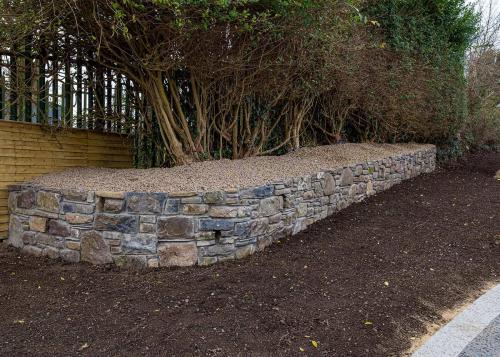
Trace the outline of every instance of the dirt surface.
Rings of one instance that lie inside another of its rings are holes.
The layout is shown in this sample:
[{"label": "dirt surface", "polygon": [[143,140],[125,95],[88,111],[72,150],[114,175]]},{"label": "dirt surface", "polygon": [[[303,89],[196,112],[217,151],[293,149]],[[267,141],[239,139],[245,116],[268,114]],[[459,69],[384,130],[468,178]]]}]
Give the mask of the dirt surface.
[{"label": "dirt surface", "polygon": [[303,148],[289,154],[277,157],[273,156],[253,157],[241,160],[220,160],[199,162],[188,165],[171,168],[142,169],[94,169],[84,168],[70,169],[62,172],[45,175],[33,180],[33,183],[52,188],[75,189],[82,189],[90,191],[126,191],[155,192],[204,191],[241,188],[261,185],[285,178],[296,177],[312,174],[328,169],[332,170],[347,165],[363,162],[367,160],[374,160],[432,147],[428,145],[407,144],[343,144],[337,145]]},{"label": "dirt surface", "polygon": [[124,272],[111,268],[76,265],[19,255],[18,251],[8,248],[0,248],[0,356],[34,355],[53,356],[81,355],[92,356],[296,356],[400,356],[422,335],[430,324],[443,322],[440,314],[480,294],[481,288],[500,279],[500,182],[493,178],[500,164],[500,153],[472,155],[468,161],[413,179],[342,211],[316,224],[305,231],[246,259],[203,268],[166,269],[142,273]]}]

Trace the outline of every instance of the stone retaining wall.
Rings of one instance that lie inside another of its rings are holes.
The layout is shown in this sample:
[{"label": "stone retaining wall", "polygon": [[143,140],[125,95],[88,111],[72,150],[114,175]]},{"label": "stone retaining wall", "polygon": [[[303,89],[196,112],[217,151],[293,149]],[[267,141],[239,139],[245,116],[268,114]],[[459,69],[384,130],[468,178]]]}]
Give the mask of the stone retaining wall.
[{"label": "stone retaining wall", "polygon": [[294,234],[307,228],[311,224],[371,195],[387,189],[401,181],[435,169],[436,148],[428,148],[412,153],[320,172],[313,175],[291,178],[258,187],[212,192],[145,193],[137,192],[90,192],[46,189],[29,185],[12,186],[10,190],[9,203],[10,212],[9,243],[27,253],[57,258],[72,262],[86,261],[95,264],[113,263],[126,267],[144,267],[206,265],[230,259],[241,258],[263,249],[281,237]]}]

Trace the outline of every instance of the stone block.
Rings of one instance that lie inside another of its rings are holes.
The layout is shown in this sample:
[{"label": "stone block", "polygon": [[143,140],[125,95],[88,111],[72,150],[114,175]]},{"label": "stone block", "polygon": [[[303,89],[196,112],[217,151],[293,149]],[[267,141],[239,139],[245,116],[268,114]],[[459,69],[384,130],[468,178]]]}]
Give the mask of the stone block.
[{"label": "stone block", "polygon": [[124,200],[118,199],[108,198],[104,198],[104,203],[102,209],[104,212],[113,213],[120,213],[123,211],[124,205]]},{"label": "stone block", "polygon": [[116,266],[123,269],[134,270],[141,270],[146,268],[148,264],[147,262],[147,258],[146,256],[136,255],[130,255],[126,256],[117,256],[113,257],[114,262]]},{"label": "stone block", "polygon": [[120,192],[102,191],[96,191],[95,194],[96,196],[104,198],[117,199],[124,199],[125,197],[125,192]]},{"label": "stone block", "polygon": [[24,190],[17,194],[16,202],[16,206],[19,208],[24,209],[30,209],[34,208],[36,201],[36,194],[34,190],[32,189],[27,189],[29,190]]},{"label": "stone block", "polygon": [[94,215],[88,215],[76,213],[67,213],[65,216],[66,221],[70,224],[79,225],[92,223],[94,219]]},{"label": "stone block", "polygon": [[71,234],[71,228],[69,224],[67,222],[58,220],[50,220],[48,223],[48,234],[63,237],[69,237]]},{"label": "stone block", "polygon": [[209,231],[228,230],[232,230],[234,227],[234,222],[228,219],[219,219],[208,218],[204,219],[200,219],[200,225],[199,229],[202,231]]},{"label": "stone block", "polygon": [[182,212],[187,215],[201,215],[207,213],[208,209],[208,205],[204,204],[198,204],[194,203],[196,204],[184,204],[182,208]]},{"label": "stone block", "polygon": [[79,251],[81,250],[81,243],[76,241],[71,241],[67,240],[65,244],[66,248],[69,249]]},{"label": "stone block", "polygon": [[143,223],[149,223],[151,224],[156,223],[156,216],[152,215],[143,215],[145,216],[140,216],[140,222]]},{"label": "stone block", "polygon": [[43,191],[39,191],[37,194],[37,205],[39,209],[44,210],[50,212],[58,213],[60,209],[60,203],[61,195],[56,193]]},{"label": "stone block", "polygon": [[198,249],[195,242],[185,242],[181,243],[164,243],[159,245],[158,248],[159,262],[161,267],[182,266],[191,266],[197,263],[198,259]]},{"label": "stone block", "polygon": [[281,196],[275,196],[267,198],[261,200],[259,206],[259,213],[263,216],[268,216],[273,215],[280,212],[283,208],[283,197]]},{"label": "stone block", "polygon": [[217,257],[199,257],[198,260],[198,265],[201,266],[209,266],[215,264],[217,261]]},{"label": "stone block", "polygon": [[235,206],[211,206],[209,210],[209,216],[217,218],[233,218],[242,217],[245,215],[244,212],[244,208]]},{"label": "stone block", "polygon": [[121,242],[121,246],[123,254],[146,254],[150,253],[152,254],[156,253],[157,239],[156,235],[152,234],[139,234],[135,235],[126,236]]},{"label": "stone block", "polygon": [[44,247],[42,251],[42,255],[45,256],[46,256],[52,259],[56,259],[60,257],[59,249],[52,247]]},{"label": "stone block", "polygon": [[178,214],[179,212],[180,203],[180,199],[168,199],[166,202],[164,212],[167,215],[171,215]]},{"label": "stone block", "polygon": [[71,201],[82,202],[86,202],[88,198],[88,192],[80,190],[73,190],[69,189],[67,190],[63,190],[62,193],[65,200]]},{"label": "stone block", "polygon": [[8,240],[9,244],[15,247],[20,248],[24,245],[22,237],[24,232],[22,220],[18,217],[14,215],[10,215],[9,230],[9,236]]},{"label": "stone block", "polygon": [[187,217],[177,216],[172,217],[158,218],[158,226],[157,230],[159,239],[192,239],[194,236],[194,222],[193,218]]},{"label": "stone block", "polygon": [[348,186],[352,185],[354,181],[354,177],[352,172],[350,168],[345,168],[342,172],[339,185],[342,186]]},{"label": "stone block", "polygon": [[126,204],[128,212],[144,214],[157,214],[161,213],[164,203],[166,199],[166,195],[162,193],[128,193],[126,199],[127,203]]},{"label": "stone block", "polygon": [[60,251],[60,257],[65,261],[73,263],[78,263],[80,260],[80,252],[74,250],[64,249]]},{"label": "stone block", "polygon": [[113,231],[117,232],[126,233],[133,233],[137,232],[138,226],[138,218],[135,216],[125,215],[103,214],[97,214],[95,218],[94,225],[94,229],[99,230]]},{"label": "stone block", "polygon": [[22,253],[35,256],[39,256],[38,257],[42,255],[42,249],[38,247],[30,245],[29,245],[22,247]]},{"label": "stone block", "polygon": [[156,225],[151,223],[140,223],[139,228],[139,232],[142,233],[155,233],[156,229]]},{"label": "stone block", "polygon": [[205,192],[203,195],[203,199],[205,203],[212,204],[219,204],[224,203],[225,197],[225,192],[223,191],[214,191],[212,192]]},{"label": "stone block", "polygon": [[249,237],[253,237],[264,234],[267,230],[269,226],[269,218],[259,218],[254,220],[238,223],[236,224],[235,229],[235,235],[236,235],[242,238]]},{"label": "stone block", "polygon": [[272,185],[266,185],[264,186],[257,187],[241,190],[240,193],[240,197],[243,198],[263,198],[272,196],[274,192],[274,186]]},{"label": "stone block", "polygon": [[36,245],[35,232],[24,232],[22,236],[22,240],[24,244],[31,245]]},{"label": "stone block", "polygon": [[81,260],[86,261],[93,264],[99,265],[112,263],[113,261],[108,244],[107,244],[102,235],[95,231],[86,231],[81,234]]},{"label": "stone block", "polygon": [[323,194],[326,196],[328,196],[334,193],[335,191],[335,181],[333,176],[329,173],[325,173],[323,179],[322,184]]},{"label": "stone block", "polygon": [[43,217],[34,216],[30,216],[29,219],[29,228],[31,231],[40,232],[46,232],[47,228],[47,218]]}]

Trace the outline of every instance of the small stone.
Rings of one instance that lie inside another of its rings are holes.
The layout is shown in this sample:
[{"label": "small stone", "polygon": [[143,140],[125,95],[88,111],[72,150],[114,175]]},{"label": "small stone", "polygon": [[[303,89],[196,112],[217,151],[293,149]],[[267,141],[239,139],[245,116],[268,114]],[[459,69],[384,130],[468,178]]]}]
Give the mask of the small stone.
[{"label": "small stone", "polygon": [[217,261],[218,260],[217,257],[199,257],[198,260],[198,265],[201,266],[207,266],[215,264]]},{"label": "small stone", "polygon": [[40,232],[46,232],[47,228],[47,218],[43,217],[34,216],[30,216],[29,219],[29,226],[31,231]]},{"label": "small stone", "polygon": [[205,204],[184,204],[182,210],[183,213],[189,215],[201,215],[207,213],[209,207]]},{"label": "small stone", "polygon": [[370,181],[367,183],[366,192],[368,196],[370,196],[375,194],[376,192],[373,187],[373,185],[372,181]]},{"label": "small stone", "polygon": [[125,254],[139,254],[156,253],[157,239],[156,235],[152,234],[139,234],[135,235],[127,236],[121,241],[122,252]]},{"label": "small stone", "polygon": [[36,202],[36,195],[34,190],[33,189],[29,189],[21,192],[17,195],[17,207],[23,209],[30,209],[34,207]]},{"label": "small stone", "polygon": [[121,213],[124,207],[124,200],[119,199],[107,198],[104,201],[103,210],[104,212],[115,213]]},{"label": "small stone", "polygon": [[136,216],[123,215],[103,214],[97,214],[94,223],[94,229],[99,230],[114,231],[124,233],[133,233],[137,232],[138,224],[138,220]]},{"label": "small stone", "polygon": [[159,266],[159,259],[157,258],[149,258],[147,262],[147,266],[150,268],[158,268]]},{"label": "small stone", "polygon": [[194,235],[194,222],[192,218],[179,216],[173,217],[160,218],[158,221],[158,238],[163,239],[192,239]]},{"label": "small stone", "polygon": [[147,214],[154,214],[161,213],[166,197],[166,195],[162,193],[127,193],[127,208],[128,212]]},{"label": "small stone", "polygon": [[37,205],[40,209],[51,212],[58,213],[60,209],[60,200],[61,196],[59,194],[51,192],[40,191],[37,195]]},{"label": "small stone", "polygon": [[254,253],[255,251],[255,246],[253,245],[248,245],[237,249],[235,253],[236,260],[237,259],[241,259],[250,255]]},{"label": "small stone", "polygon": [[65,243],[67,249],[75,250],[79,251],[81,248],[81,244],[80,242],[72,241],[66,241],[66,245]]},{"label": "small stone", "polygon": [[71,228],[68,223],[58,220],[50,220],[48,224],[48,233],[52,235],[63,237],[69,237],[71,234]]},{"label": "small stone", "polygon": [[81,224],[87,224],[93,222],[95,216],[91,215],[86,215],[75,213],[67,213],[65,216],[66,221],[70,224],[80,225]]},{"label": "small stone", "polygon": [[198,255],[196,243],[192,242],[186,242],[182,243],[170,243],[162,244],[158,247],[158,251],[160,266],[164,267],[181,266],[191,266],[197,263],[198,259]]},{"label": "small stone", "polygon": [[60,251],[60,257],[65,261],[73,263],[78,263],[80,260],[80,252],[74,250],[64,249]]},{"label": "small stone", "polygon": [[95,231],[88,231],[81,234],[81,260],[89,262],[96,265],[103,264],[108,264],[113,262],[109,247],[107,243],[99,233]]}]

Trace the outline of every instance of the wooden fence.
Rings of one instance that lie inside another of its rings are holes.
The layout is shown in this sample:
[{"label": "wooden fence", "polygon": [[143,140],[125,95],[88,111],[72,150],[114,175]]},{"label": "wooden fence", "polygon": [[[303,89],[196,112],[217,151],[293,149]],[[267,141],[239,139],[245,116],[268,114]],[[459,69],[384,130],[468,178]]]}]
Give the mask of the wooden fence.
[{"label": "wooden fence", "polygon": [[8,195],[7,186],[13,184],[25,181],[42,174],[72,167],[95,167],[126,168],[133,167],[133,155],[130,141],[126,136],[76,129],[67,129],[59,130],[53,127],[46,127],[36,124],[0,120],[0,240],[6,238],[8,233]]}]

